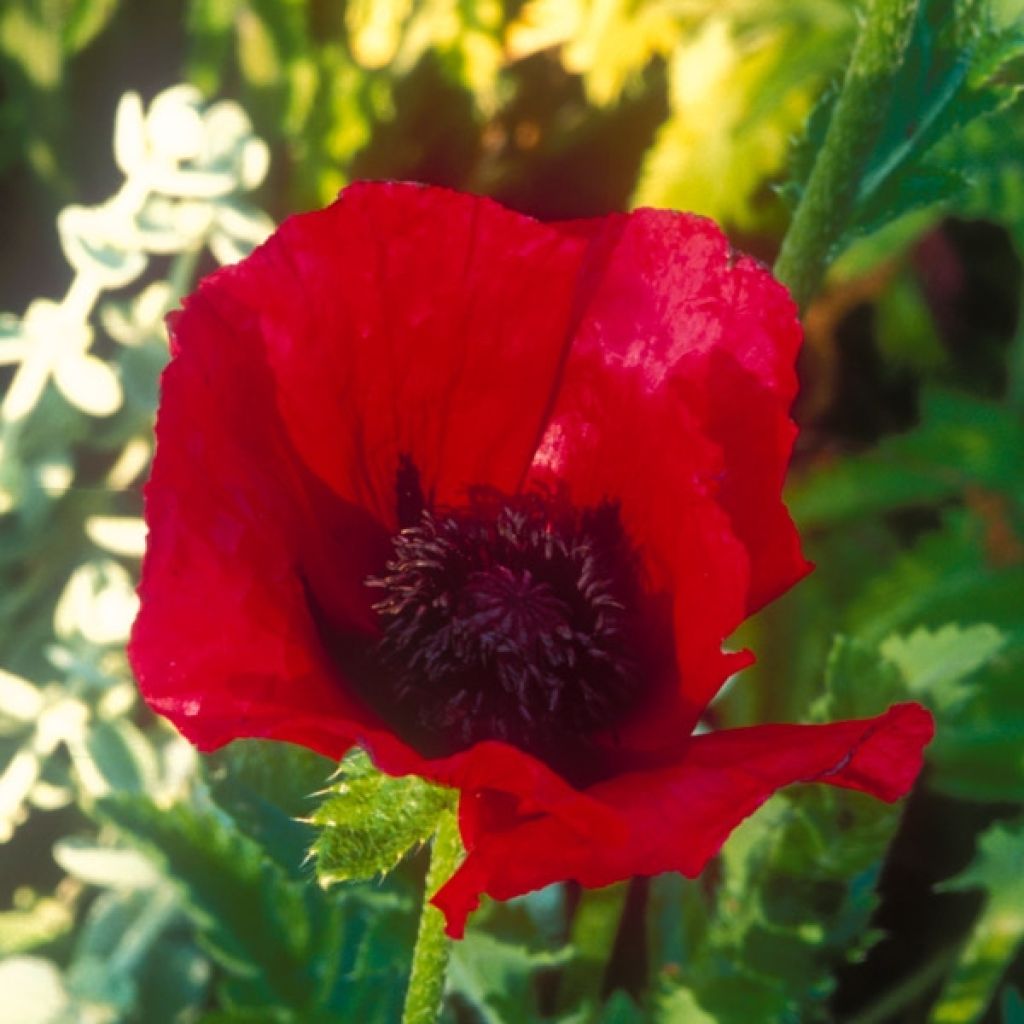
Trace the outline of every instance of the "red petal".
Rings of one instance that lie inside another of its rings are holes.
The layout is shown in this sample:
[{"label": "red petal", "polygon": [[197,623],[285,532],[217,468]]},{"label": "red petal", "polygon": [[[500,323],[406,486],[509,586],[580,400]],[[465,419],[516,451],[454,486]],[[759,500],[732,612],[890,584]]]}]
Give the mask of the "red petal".
[{"label": "red petal", "polygon": [[346,694],[343,682],[324,656],[309,609],[308,589],[313,583],[337,627],[367,633],[375,629],[362,581],[386,550],[387,534],[359,509],[340,501],[302,471],[276,417],[270,375],[245,317],[223,320],[208,300],[205,288],[172,324],[175,356],[162,379],[163,397],[157,428],[158,450],[146,495],[150,536],[140,589],[141,605],[129,651],[144,696],[206,750],[239,736],[283,735],[304,743],[312,720],[329,719],[333,733],[345,734],[365,713]]},{"label": "red petal", "polygon": [[752,610],[793,583],[809,569],[779,494],[795,431],[787,413],[796,387],[793,364],[801,336],[795,309],[781,285],[751,260],[733,261],[726,239],[711,222],[690,215],[641,210],[624,221],[590,223],[605,265],[576,334],[551,419],[536,458],[533,474],[566,480],[578,505],[610,497],[620,500],[623,523],[644,557],[652,589],[674,594],[681,693],[667,695],[621,741],[650,746],[687,731],[726,677],[750,659],[722,654],[721,643]]},{"label": "red petal", "polygon": [[485,198],[407,184],[365,183],[351,186],[328,209],[288,220],[261,250],[218,283],[240,305],[260,312],[263,339],[275,379],[276,398],[292,441],[306,463],[341,496],[371,511],[379,521],[395,526],[395,476],[399,454],[412,456],[425,487],[442,504],[461,504],[468,486],[480,484],[515,493],[529,465],[568,345],[579,269],[589,243],[581,238],[507,210]]},{"label": "red petal", "polygon": [[[504,900],[560,880],[573,879],[587,887],[599,887],[636,875],[649,875],[674,870],[696,877],[734,828],[779,788],[796,782],[820,782],[859,790],[891,802],[908,792],[921,768],[923,748],[934,733],[930,714],[917,704],[903,704],[874,719],[811,726],[771,725],[694,736],[675,765],[653,771],[624,774],[586,791],[621,821],[618,838],[611,832],[602,843],[586,839],[554,816],[489,821],[483,829],[472,814],[463,817],[463,831],[468,851],[466,861],[433,900],[447,917],[449,935],[461,936],[466,918],[484,893]],[[464,793],[463,803],[474,797]]]}]

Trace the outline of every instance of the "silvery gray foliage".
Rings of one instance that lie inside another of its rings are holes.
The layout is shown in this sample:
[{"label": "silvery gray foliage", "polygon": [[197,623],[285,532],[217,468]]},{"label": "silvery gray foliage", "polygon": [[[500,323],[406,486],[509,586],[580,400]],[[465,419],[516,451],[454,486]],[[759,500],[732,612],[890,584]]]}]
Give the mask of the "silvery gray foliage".
[{"label": "silvery gray foliage", "polygon": [[[206,245],[221,264],[237,261],[268,235],[273,226],[266,215],[241,200],[241,195],[259,186],[266,174],[269,158],[265,143],[253,136],[249,119],[237,104],[226,100],[204,108],[198,89],[182,84],[161,92],[145,111],[138,93],[126,92],[117,108],[113,155],[126,180],[116,194],[98,206],[69,205],[57,217],[61,246],[75,275],[63,300],[36,299],[20,320],[6,314],[0,322],[0,363],[17,363],[18,369],[0,407],[3,423],[17,423],[33,410],[50,378],[67,401],[92,416],[106,416],[118,411],[124,395],[114,369],[89,351],[95,336],[91,315],[104,291],[127,287],[144,273],[152,255],[168,254],[192,262]],[[178,271],[163,288],[147,289],[137,314],[150,322],[167,307]],[[133,344],[131,331],[115,328],[110,335],[123,344]],[[121,322],[107,316],[107,326]]]},{"label": "silvery gray foliage", "polygon": [[[0,405],[0,521],[9,532],[12,563],[0,552],[0,573],[18,579],[30,559],[51,560],[50,573],[58,581],[56,602],[45,587],[0,595],[14,607],[31,609],[35,632],[26,638],[8,624],[0,629],[0,842],[18,841],[16,831],[34,811],[53,811],[75,804],[86,808],[110,792],[145,792],[159,801],[173,802],[194,784],[195,758],[191,747],[161,724],[139,725],[137,693],[123,651],[136,607],[134,588],[146,533],[137,509],[137,494],[125,496],[148,467],[156,376],[167,355],[163,316],[192,284],[198,259],[207,250],[222,264],[239,260],[271,232],[273,222],[244,198],[265,179],[269,154],[239,105],[225,100],[205,106],[197,89],[179,84],[158,94],[146,108],[136,92],[125,93],[116,112],[113,152],[125,182],[111,198],[96,206],[71,205],[58,214],[58,238],[73,275],[64,298],[33,300],[21,317],[0,313],[0,363],[14,368]],[[0,991],[19,994],[16,1007],[1,999],[0,1022],[10,1011],[21,1024],[124,1020],[140,1012],[135,979],[141,962],[165,948],[167,926],[178,917],[177,896],[140,855],[121,848],[103,830],[95,836],[59,839],[52,856],[67,877],[54,898],[21,891],[12,910],[0,912]],[[174,947],[185,987],[199,999],[209,974],[207,962],[192,946]],[[74,929],[70,960],[63,967],[31,952]],[[102,450],[109,465],[101,482],[83,478],[76,449]],[[92,887],[103,890],[82,917],[79,897]],[[60,555],[50,555],[53,530],[61,530]]]}]

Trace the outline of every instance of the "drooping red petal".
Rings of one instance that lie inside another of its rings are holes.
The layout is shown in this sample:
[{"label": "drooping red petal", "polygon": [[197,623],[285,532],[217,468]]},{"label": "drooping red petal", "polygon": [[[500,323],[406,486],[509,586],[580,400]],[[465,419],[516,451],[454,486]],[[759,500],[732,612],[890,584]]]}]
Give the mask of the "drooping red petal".
[{"label": "drooping red petal", "polygon": [[[901,704],[877,718],[820,725],[769,725],[694,736],[675,765],[654,771],[628,773],[592,787],[586,793],[615,815],[622,827],[598,844],[551,816],[508,818],[501,823],[479,821],[471,808],[462,814],[463,837],[469,854],[463,864],[433,902],[446,914],[449,935],[461,936],[467,915],[478,905],[481,893],[504,900],[561,880],[574,879],[586,887],[599,887],[636,875],[650,875],[672,870],[696,877],[732,830],[779,788],[793,783],[818,782],[859,790],[890,802],[906,794],[921,769],[922,751],[934,732],[930,714],[917,704]],[[464,804],[478,798],[463,794]]]},{"label": "drooping red petal", "polygon": [[[352,185],[326,210],[289,219],[263,248],[218,284],[241,306],[259,311],[263,344],[274,375],[277,402],[291,441],[305,462],[342,497],[370,511],[381,522],[395,527],[395,475],[398,455],[411,455],[427,492],[442,506],[463,503],[469,485],[490,485],[509,494],[517,489],[530,463],[565,357],[588,240],[505,209],[486,198],[409,184],[367,183]],[[282,304],[272,296],[282,292],[299,298]]]},{"label": "drooping red petal", "polygon": [[794,305],[768,272],[749,259],[734,260],[725,237],[710,221],[689,215],[643,209],[610,227],[594,221],[575,230],[592,233],[602,272],[575,335],[553,411],[532,470],[534,477],[567,481],[576,502],[583,505],[608,497],[619,500],[625,529],[640,549],[653,588],[673,595],[681,690],[652,704],[619,740],[648,746],[688,730],[727,675],[749,662],[749,656],[722,654],[722,642],[751,611],[784,590],[809,569],[781,499],[781,486],[795,431],[787,413],[797,385],[793,365],[801,334]]}]

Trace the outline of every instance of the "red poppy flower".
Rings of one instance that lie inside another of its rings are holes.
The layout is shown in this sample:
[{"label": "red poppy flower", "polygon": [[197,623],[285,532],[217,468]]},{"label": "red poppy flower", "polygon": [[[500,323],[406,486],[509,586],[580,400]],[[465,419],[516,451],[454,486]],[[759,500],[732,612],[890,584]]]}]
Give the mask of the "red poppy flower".
[{"label": "red poppy flower", "polygon": [[156,458],[146,497],[150,538],[130,655],[146,699],[204,750],[243,736],[295,741],[337,759],[357,743],[389,774],[413,773],[461,791],[460,822],[468,858],[436,898],[456,936],[483,892],[502,899],[566,878],[596,887],[636,874],[700,871],[734,826],[782,785],[817,780],[896,800],[915,779],[932,724],[923,708],[904,704],[875,719],[818,726],[775,725],[691,735],[704,709],[727,677],[750,662],[749,653],[722,653],[724,638],[809,569],[779,494],[795,431],[788,416],[800,333],[792,301],[762,266],[733,252],[715,225],[696,216],[651,210],[547,226],[479,197],[402,184],[359,184],[326,210],[289,219],[252,257],[207,279],[171,321],[173,358],[164,376]]}]

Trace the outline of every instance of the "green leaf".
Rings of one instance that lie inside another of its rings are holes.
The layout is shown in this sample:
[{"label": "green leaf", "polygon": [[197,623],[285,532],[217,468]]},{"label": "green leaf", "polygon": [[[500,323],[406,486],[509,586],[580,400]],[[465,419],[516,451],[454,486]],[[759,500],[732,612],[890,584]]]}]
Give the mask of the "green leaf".
[{"label": "green leaf", "polygon": [[[969,200],[979,162],[965,159],[964,137],[1012,104],[1020,88],[1005,71],[1024,50],[1024,34],[1019,26],[1002,19],[995,0],[964,3],[960,0],[922,0],[903,64],[895,80],[892,98],[885,122],[861,182],[851,225],[834,248],[834,255],[847,248],[857,236],[873,234],[923,208],[933,209],[932,221],[944,210]],[[809,123],[808,136],[795,155],[791,169],[795,180],[785,190],[795,200],[809,171],[808,153],[819,149],[827,119],[827,103]]]},{"label": "green leaf", "polygon": [[[66,976],[69,992],[81,1003],[102,1005],[119,1017],[126,1016],[136,1009],[139,992],[139,976],[164,933],[180,916],[177,897],[165,883],[144,891],[103,893],[90,905],[75,942],[73,954]],[[199,979],[204,987],[210,973],[205,967]]]},{"label": "green leaf", "polygon": [[478,928],[472,928],[463,940],[452,945],[448,979],[448,990],[458,993],[476,1010],[484,1024],[528,1024],[539,1019],[540,1013],[537,1003],[536,976],[538,971],[557,967],[566,963],[572,952],[568,949],[556,952],[531,950],[522,945],[497,938]]},{"label": "green leaf", "polygon": [[852,22],[847,12],[828,2],[814,6],[789,2],[782,11],[773,3],[764,3],[758,15],[734,16],[713,14],[713,9],[682,36],[668,59],[670,114],[645,157],[634,201],[639,205],[668,206],[704,214],[748,230],[778,219],[781,210],[763,184],[781,172],[788,153],[790,138],[806,120],[815,92],[843,58]]},{"label": "green leaf", "polygon": [[919,631],[906,638],[891,638],[884,646],[897,659],[913,657],[915,665],[908,668],[908,684],[914,695],[928,704],[936,715],[936,737],[928,751],[930,787],[958,798],[985,801],[1024,801],[1024,759],[1019,755],[1024,746],[1024,698],[1019,681],[1024,677],[1024,643],[988,626],[980,625],[967,628],[949,626],[936,633]]},{"label": "green leaf", "polygon": [[1019,594],[1024,591],[1024,565],[1011,562],[1001,566],[991,558],[987,525],[966,514],[949,514],[944,528],[926,535],[916,546],[899,557],[887,570],[871,579],[845,613],[846,630],[868,643],[880,643],[892,633],[913,630],[918,624],[937,629],[950,622],[987,622],[1007,633],[1020,632]]},{"label": "green leaf", "polygon": [[966,870],[940,887],[947,892],[981,888],[985,894],[985,903],[954,969],[929,1017],[931,1024],[967,1024],[980,1018],[991,1001],[999,981],[1024,938],[1024,819],[1011,823],[994,825],[980,836],[975,858]]},{"label": "green leaf", "polygon": [[197,950],[192,942],[165,934],[153,947],[138,973],[137,1012],[139,1021],[188,1021],[196,1019],[201,1007],[207,1004],[211,977],[209,960]]},{"label": "green leaf", "polygon": [[847,628],[869,647],[877,645],[899,671],[906,694],[926,702],[937,718],[936,736],[928,750],[930,787],[960,799],[988,801],[1024,801],[1024,691],[1019,684],[1024,672],[1024,625],[1019,610],[1019,594],[1024,591],[1024,565],[992,565],[984,529],[966,515],[952,515],[945,529],[929,535],[914,548],[899,558],[888,571],[873,578],[847,612]]},{"label": "green leaf", "polygon": [[126,719],[94,720],[86,733],[85,744],[93,763],[107,786],[116,791],[139,793],[155,788],[159,770],[156,754],[151,743],[139,729]]},{"label": "green leaf", "polygon": [[1006,636],[989,624],[966,627],[950,624],[936,631],[920,627],[908,635],[893,635],[882,644],[881,653],[899,668],[910,694],[927,702],[937,710],[951,708],[964,699],[964,681],[991,661],[1005,646]]},{"label": "green leaf", "polygon": [[298,746],[277,742],[258,740],[236,740],[221,750],[203,759],[203,768],[215,802],[233,817],[239,828],[263,847],[286,872],[296,877],[309,877],[305,867],[308,851],[317,834],[308,821],[298,820],[309,815],[315,797],[336,767],[330,760]]},{"label": "green leaf", "polygon": [[1004,493],[1016,503],[1024,505],[1024,482],[1019,471],[1020,450],[1024,449],[1024,424],[1006,408],[964,394],[934,390],[922,396],[920,425],[910,432],[886,438],[871,452],[821,468],[792,485],[788,498],[795,517],[804,529],[828,527],[908,506],[929,505],[961,496],[968,487],[980,487]]},{"label": "green leaf", "polygon": [[364,753],[358,751],[346,758],[340,771],[340,779],[328,788],[326,798],[312,816],[312,822],[321,831],[312,848],[317,860],[317,874],[322,883],[329,884],[354,879],[368,879],[390,872],[408,852],[426,842],[434,832],[440,814],[452,804],[451,791],[430,784],[414,776],[394,778],[377,771]]},{"label": "green leaf", "polygon": [[179,888],[185,909],[199,929],[204,946],[230,976],[224,990],[234,1008],[287,1007],[313,1021],[335,979],[343,939],[340,905],[327,902],[318,889],[289,879],[255,842],[232,828],[222,816],[183,805],[163,809],[145,798],[120,795],[101,800],[97,811],[153,857]]}]

